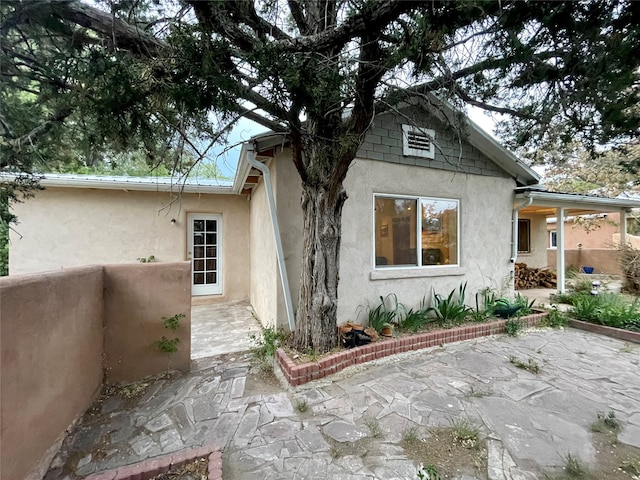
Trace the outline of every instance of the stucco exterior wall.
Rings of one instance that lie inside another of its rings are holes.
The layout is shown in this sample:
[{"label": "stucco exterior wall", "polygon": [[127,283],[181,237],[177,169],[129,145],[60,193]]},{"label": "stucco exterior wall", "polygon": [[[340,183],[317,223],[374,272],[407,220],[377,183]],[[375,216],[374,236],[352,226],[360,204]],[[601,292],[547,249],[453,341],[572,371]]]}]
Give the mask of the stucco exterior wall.
[{"label": "stucco exterior wall", "polygon": [[[158,263],[122,265],[108,265],[104,267],[104,313],[105,335],[104,342],[106,378],[111,383],[134,381],[167,370],[190,371],[191,331],[191,286],[190,282],[191,272],[190,262],[166,264]],[[177,352],[170,355],[160,351],[155,344],[163,335],[169,339],[178,338]],[[171,316],[184,313],[185,317],[180,320],[178,329],[174,331],[164,328],[162,318]]]},{"label": "stucco exterior wall", "polygon": [[97,263],[133,263],[138,258],[153,255],[157,262],[173,262],[187,260],[187,213],[222,214],[223,228],[223,294],[212,298],[221,301],[248,300],[251,270],[249,258],[249,203],[245,196],[183,194],[172,203],[170,193],[66,188],[48,188],[34,197],[14,206],[13,210],[21,222],[11,234],[10,255],[10,275],[32,273]]},{"label": "stucco exterior wall", "polygon": [[[279,277],[275,243],[264,181],[261,176],[260,182],[253,190],[250,203],[250,262],[252,267],[250,286],[250,300],[256,314],[263,326],[278,326],[278,291]],[[271,184],[275,186],[277,176],[275,162],[270,163]]]},{"label": "stucco exterior wall", "polygon": [[103,317],[102,291],[103,287],[102,267],[95,266],[41,274],[0,278],[0,346],[1,364],[0,387],[2,395],[0,421],[1,425],[0,454],[1,476],[3,480],[22,480],[32,473],[31,478],[41,478],[55,452],[55,445],[62,437],[66,428],[82,414],[97,394],[102,383]]},{"label": "stucco exterior wall", "polygon": [[[344,207],[343,218],[338,318],[339,322],[355,319],[360,305],[379,302],[379,297],[395,292],[399,301],[410,306],[417,306],[424,296],[431,298],[432,289],[439,293],[447,293],[467,280],[468,302],[473,302],[473,294],[487,286],[509,294],[512,290],[512,266],[510,262],[511,221],[514,181],[510,179],[465,174],[357,159],[349,171],[345,184],[349,197]],[[373,198],[375,193],[450,198],[459,200],[460,230],[458,237],[460,241],[460,267],[445,267],[374,269],[373,240],[374,209]]]},{"label": "stucco exterior wall", "polygon": [[[594,219],[588,231],[581,225],[573,221],[566,221],[564,230],[565,238],[565,249],[573,249],[578,248],[578,244],[582,244],[582,249],[604,249],[613,248],[614,244],[614,235],[620,233],[620,213],[608,213],[605,218]],[[547,232],[557,230],[557,222],[547,224]],[[550,247],[549,235],[547,241],[547,247]]]},{"label": "stucco exterior wall", "polygon": [[519,252],[517,255],[517,263],[525,263],[532,268],[541,268],[548,265],[547,252],[548,233],[546,227],[546,217],[542,215],[519,214],[519,219],[530,219],[530,243],[531,251],[527,253]]},{"label": "stucco exterior wall", "polygon": [[[574,266],[580,270],[586,266],[594,267],[594,273],[600,273],[614,275],[623,275],[617,260],[617,251],[613,249],[597,249],[592,248],[588,249],[565,249],[565,266]],[[557,249],[548,249],[548,263],[551,268],[555,270],[557,263]]]},{"label": "stucco exterior wall", "polygon": [[[278,219],[280,227],[282,241],[291,294],[294,313],[296,312],[299,304],[300,278],[302,267],[303,230],[304,225],[301,206],[302,182],[296,169],[292,162],[291,156],[287,151],[280,153],[276,158],[278,167],[277,186],[277,193]],[[282,321],[286,324],[286,313],[283,294],[278,294],[278,310]]]}]

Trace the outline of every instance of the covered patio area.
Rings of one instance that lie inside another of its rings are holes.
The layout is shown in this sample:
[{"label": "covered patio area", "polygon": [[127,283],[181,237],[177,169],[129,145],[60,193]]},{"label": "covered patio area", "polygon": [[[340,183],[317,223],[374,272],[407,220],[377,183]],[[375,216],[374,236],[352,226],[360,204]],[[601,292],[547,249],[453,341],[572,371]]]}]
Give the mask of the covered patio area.
[{"label": "covered patio area", "polygon": [[640,208],[640,201],[575,194],[549,192],[536,187],[522,187],[515,190],[513,217],[513,243],[512,262],[525,262],[536,268],[547,266],[547,259],[548,233],[546,228],[547,218],[556,217],[556,242],[557,246],[556,265],[548,265],[557,271],[557,290],[563,293],[566,289],[565,219],[570,216],[574,217],[604,213],[618,213],[620,218],[619,225],[619,243],[623,244],[627,243],[626,220],[627,216],[633,209]]}]

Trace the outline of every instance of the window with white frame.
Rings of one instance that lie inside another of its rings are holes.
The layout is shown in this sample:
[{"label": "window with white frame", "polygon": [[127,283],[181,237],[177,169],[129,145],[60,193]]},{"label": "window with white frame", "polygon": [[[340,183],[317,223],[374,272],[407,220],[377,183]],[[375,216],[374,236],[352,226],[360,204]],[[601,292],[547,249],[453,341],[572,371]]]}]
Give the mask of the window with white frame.
[{"label": "window with white frame", "polygon": [[550,248],[557,248],[557,231],[555,230],[551,230],[549,233],[549,242]]},{"label": "window with white frame", "polygon": [[405,267],[458,266],[460,257],[459,246],[459,200],[408,196],[374,195],[374,222],[375,264],[375,268]]},{"label": "window with white frame", "polygon": [[402,125],[403,137],[403,155],[408,156],[413,156],[434,159],[435,157],[435,149],[434,145],[435,131],[431,129],[417,127],[410,125]]},{"label": "window with white frame", "polygon": [[531,253],[530,236],[530,219],[518,219],[518,253]]}]

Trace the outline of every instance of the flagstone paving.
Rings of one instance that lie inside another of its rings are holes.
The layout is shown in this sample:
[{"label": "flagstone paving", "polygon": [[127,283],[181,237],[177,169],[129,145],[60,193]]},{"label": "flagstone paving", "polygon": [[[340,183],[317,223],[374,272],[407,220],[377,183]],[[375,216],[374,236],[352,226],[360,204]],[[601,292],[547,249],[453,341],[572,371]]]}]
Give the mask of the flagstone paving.
[{"label": "flagstone paving", "polygon": [[[591,466],[596,458],[590,427],[599,413],[613,411],[623,427],[618,442],[640,447],[640,346],[629,346],[618,340],[575,330],[555,331],[532,331],[516,338],[504,336],[478,339],[392,357],[349,369],[336,375],[295,388],[257,385],[249,374],[249,355],[243,354],[215,357],[199,363],[199,370],[179,378],[160,380],[149,387],[142,398],[135,400],[110,399],[99,405],[101,411],[87,416],[65,443],[45,479],[75,478],[194,446],[217,444],[223,451],[223,479],[322,479],[345,480],[368,479],[415,479],[417,468],[399,445],[404,432],[413,426],[426,433],[429,427],[448,426],[452,418],[467,418],[477,422],[488,439],[489,479],[512,480],[543,478],[541,471],[565,465],[567,453]],[[508,358],[533,359],[542,367],[538,375],[514,367]]]}]

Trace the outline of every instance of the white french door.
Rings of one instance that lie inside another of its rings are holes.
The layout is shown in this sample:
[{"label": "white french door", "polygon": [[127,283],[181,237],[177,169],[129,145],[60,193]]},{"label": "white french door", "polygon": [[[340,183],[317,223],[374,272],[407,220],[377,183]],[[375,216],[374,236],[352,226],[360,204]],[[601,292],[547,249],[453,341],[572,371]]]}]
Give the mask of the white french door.
[{"label": "white french door", "polygon": [[222,216],[213,214],[188,214],[188,257],[191,261],[192,267],[192,295],[203,295],[222,294]]}]

